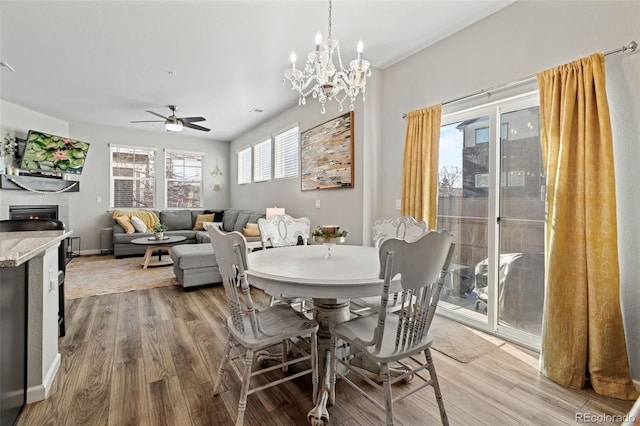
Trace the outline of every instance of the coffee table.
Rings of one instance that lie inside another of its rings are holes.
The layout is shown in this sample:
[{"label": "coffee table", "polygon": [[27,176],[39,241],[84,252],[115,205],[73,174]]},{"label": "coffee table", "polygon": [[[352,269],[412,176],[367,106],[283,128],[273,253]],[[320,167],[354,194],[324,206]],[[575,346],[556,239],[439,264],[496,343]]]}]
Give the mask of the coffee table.
[{"label": "coffee table", "polygon": [[[186,240],[186,236],[170,236],[165,238],[162,240],[157,240],[153,237],[146,237],[134,239],[130,243],[141,245],[147,245],[147,247],[142,264],[144,270],[149,266],[162,266],[171,265],[173,262],[170,256],[167,256],[163,261],[162,256],[162,250],[167,251],[170,255],[171,251],[171,245]],[[151,257],[155,251],[158,253],[158,260],[151,261]]]}]

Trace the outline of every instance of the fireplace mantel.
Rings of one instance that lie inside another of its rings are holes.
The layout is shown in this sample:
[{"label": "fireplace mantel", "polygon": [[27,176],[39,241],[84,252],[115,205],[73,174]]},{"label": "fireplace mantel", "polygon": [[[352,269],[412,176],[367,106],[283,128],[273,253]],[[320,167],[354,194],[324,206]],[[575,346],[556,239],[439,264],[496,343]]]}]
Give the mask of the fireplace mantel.
[{"label": "fireplace mantel", "polygon": [[79,192],[79,182],[75,181],[52,178],[31,176],[11,175],[0,175],[0,189],[5,190],[24,190],[37,193],[42,193],[46,194],[68,192]]}]

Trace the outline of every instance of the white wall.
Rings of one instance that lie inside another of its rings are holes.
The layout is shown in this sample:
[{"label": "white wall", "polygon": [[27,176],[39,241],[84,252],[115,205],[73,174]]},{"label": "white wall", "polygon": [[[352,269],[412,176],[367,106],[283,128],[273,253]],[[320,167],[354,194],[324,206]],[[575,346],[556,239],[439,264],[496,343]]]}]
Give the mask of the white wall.
[{"label": "white wall", "polygon": [[[236,140],[231,144],[232,184],[232,206],[259,210],[269,205],[285,206],[290,214],[310,216],[313,224],[328,223],[346,224],[351,230],[368,227],[371,218],[396,216],[395,200],[401,198],[402,166],[406,124],[403,113],[453,99],[528,76],[549,68],[598,52],[609,51],[640,37],[637,24],[640,20],[640,1],[541,2],[520,1],[383,71],[376,70],[369,84],[378,90],[368,94],[365,108],[359,102],[356,114],[356,185],[354,190],[300,192],[299,179],[241,186],[236,185],[236,154],[239,149],[297,120],[302,131],[326,120],[317,111],[317,103],[311,99],[305,107],[293,107]],[[607,70],[615,80],[609,102],[619,104],[612,108],[617,167],[620,239],[623,308],[633,377],[640,381],[640,287],[640,263],[635,259],[640,245],[640,232],[633,216],[640,208],[640,198],[631,195],[639,179],[640,170],[635,163],[639,158],[640,76],[638,65],[640,54],[626,59],[608,57]],[[314,199],[321,199],[322,209],[314,209]],[[375,182],[361,182],[363,176],[375,178]],[[363,230],[356,235],[368,243]],[[327,120],[338,114],[327,112]],[[348,242],[358,243],[358,237]]]},{"label": "white wall", "polygon": [[[70,123],[32,111],[5,101],[0,101],[0,135],[4,136],[7,132],[20,138],[26,138],[28,131],[32,129],[88,142],[90,146],[83,173],[72,178],[80,182],[80,192],[51,195],[36,194],[24,191],[0,190],[0,219],[8,219],[8,205],[17,204],[59,204],[60,219],[64,221],[68,229],[73,230],[73,236],[81,237],[81,249],[83,253],[99,253],[100,245],[99,237],[101,228],[113,227],[113,223],[108,213],[110,197],[109,143],[158,148],[156,162],[158,174],[156,185],[156,205],[161,209],[165,204],[163,170],[164,161],[163,148],[180,149],[205,153],[204,162],[204,207],[212,209],[222,209],[230,206],[228,178],[229,143],[192,137],[184,133],[162,133],[87,124]],[[212,190],[213,179],[209,173],[216,166],[216,159],[223,173],[224,183],[222,191],[216,192]]]}]

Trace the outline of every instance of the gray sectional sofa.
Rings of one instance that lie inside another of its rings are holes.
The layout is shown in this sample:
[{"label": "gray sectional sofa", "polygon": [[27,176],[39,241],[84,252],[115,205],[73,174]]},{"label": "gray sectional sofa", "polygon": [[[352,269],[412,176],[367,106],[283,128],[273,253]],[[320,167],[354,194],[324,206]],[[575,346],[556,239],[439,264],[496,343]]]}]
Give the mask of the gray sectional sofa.
[{"label": "gray sectional sofa", "polygon": [[[151,210],[159,217],[161,223],[165,224],[169,230],[165,231],[165,236],[183,236],[187,239],[179,244],[210,243],[209,234],[205,231],[197,231],[193,230],[198,215],[203,214],[214,213],[214,222],[222,222],[222,229],[227,232],[236,231],[242,232],[247,223],[257,223],[258,218],[264,218],[266,214],[247,210],[229,208],[224,210]],[[127,234],[123,228],[114,221],[113,232],[113,253],[116,258],[144,255],[147,246],[130,243],[133,239],[153,236],[153,232]],[[259,237],[247,237],[247,241],[259,240]]]}]

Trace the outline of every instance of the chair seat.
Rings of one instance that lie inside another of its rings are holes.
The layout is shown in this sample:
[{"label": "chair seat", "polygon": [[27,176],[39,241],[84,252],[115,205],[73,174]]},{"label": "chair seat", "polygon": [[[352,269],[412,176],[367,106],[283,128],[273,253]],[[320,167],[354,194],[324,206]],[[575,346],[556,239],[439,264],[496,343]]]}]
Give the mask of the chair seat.
[{"label": "chair seat", "polygon": [[259,323],[266,335],[260,334],[253,336],[249,315],[244,315],[243,320],[245,332],[243,333],[234,326],[232,318],[228,318],[227,323],[229,330],[236,340],[241,343],[244,347],[254,349],[268,347],[279,343],[284,339],[290,338],[316,332],[318,328],[317,322],[308,319],[299,313],[295,311],[288,305],[281,304],[272,306],[261,311],[256,311],[256,317]]},{"label": "chair seat", "polygon": [[392,362],[420,352],[430,347],[433,340],[431,336],[428,334],[418,342],[414,343],[410,349],[402,349],[400,355],[395,343],[396,337],[396,332],[400,318],[398,315],[391,315],[387,316],[384,326],[384,332],[380,351],[375,352],[373,346],[368,346],[359,342],[372,340],[374,331],[378,323],[378,315],[371,315],[353,319],[349,321],[338,324],[333,330],[334,335],[339,339],[349,341],[352,347],[358,351],[365,352],[369,358],[377,362]]}]

